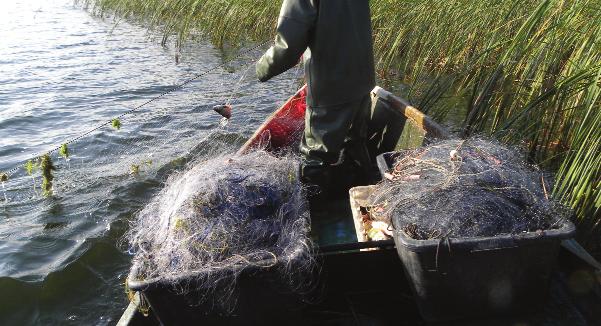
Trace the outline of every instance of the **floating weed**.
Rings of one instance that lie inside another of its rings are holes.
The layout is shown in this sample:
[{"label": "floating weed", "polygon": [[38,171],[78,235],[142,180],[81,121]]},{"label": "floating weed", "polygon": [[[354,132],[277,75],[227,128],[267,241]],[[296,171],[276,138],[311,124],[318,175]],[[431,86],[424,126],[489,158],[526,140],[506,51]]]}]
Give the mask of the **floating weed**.
[{"label": "floating weed", "polygon": [[138,175],[140,171],[140,165],[136,164],[132,164],[130,167],[130,174],[133,175]]},{"label": "floating weed", "polygon": [[46,154],[39,158],[39,166],[42,173],[42,179],[43,177],[42,185],[43,195],[47,197],[52,195],[52,185],[54,178],[52,172],[56,170],[56,168],[53,164],[52,160],[49,154]]},{"label": "floating weed", "polygon": [[27,175],[31,176],[33,187],[34,193],[36,190],[36,184],[34,175],[33,175],[36,170],[37,170],[38,166],[33,160],[28,160],[24,165],[25,170],[27,174]]},{"label": "floating weed", "polygon": [[67,160],[69,158],[70,154],[69,150],[67,146],[67,144],[62,144],[59,150],[59,155]]},{"label": "floating weed", "polygon": [[180,167],[186,164],[187,160],[185,157],[180,157],[171,161],[170,164],[173,167]]},{"label": "floating weed", "polygon": [[145,161],[144,161],[139,164],[132,164],[130,167],[130,174],[133,175],[139,175],[139,174],[142,170],[140,169],[147,165],[148,167],[152,166],[153,162],[152,160],[147,160]]},{"label": "floating weed", "polygon": [[37,169],[37,164],[35,164],[33,160],[28,160],[24,165],[25,170],[28,175],[33,176],[33,174]]},{"label": "floating weed", "polygon": [[116,119],[112,119],[111,124],[114,129],[119,130],[120,130],[120,129],[122,125],[120,120],[115,118]]},{"label": "floating weed", "polygon": [[175,221],[175,224],[174,229],[177,230],[183,230],[187,228],[187,224],[186,221],[181,218],[177,218]]}]

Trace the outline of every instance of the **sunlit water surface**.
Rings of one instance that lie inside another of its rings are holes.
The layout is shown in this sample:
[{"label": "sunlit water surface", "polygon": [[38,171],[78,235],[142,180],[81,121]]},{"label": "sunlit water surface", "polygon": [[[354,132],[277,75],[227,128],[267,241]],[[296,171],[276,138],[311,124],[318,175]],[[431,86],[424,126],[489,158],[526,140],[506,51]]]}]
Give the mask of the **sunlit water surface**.
[{"label": "sunlit water surface", "polygon": [[[40,173],[29,176],[21,169],[4,184],[6,192],[0,191],[0,325],[98,325],[115,324],[127,303],[123,284],[132,258],[121,240],[129,222],[161,187],[166,178],[187,163],[209,152],[237,145],[298,86],[298,71],[293,71],[265,84],[255,82],[251,63],[261,52],[253,52],[123,118],[120,131],[106,126],[70,146],[71,156],[69,161],[53,156],[57,169],[53,198],[44,198],[40,193]],[[182,50],[182,59],[176,65],[174,48],[160,46],[160,39],[142,27],[94,17],[70,0],[52,1],[19,0],[4,2],[0,18],[0,171],[7,171],[44,152],[160,94],[188,78],[222,63],[233,55],[202,42],[194,42]],[[234,117],[226,127],[219,127],[220,117],[211,110],[213,105],[226,102],[233,98]],[[130,174],[131,165],[141,166],[139,175]]]}]

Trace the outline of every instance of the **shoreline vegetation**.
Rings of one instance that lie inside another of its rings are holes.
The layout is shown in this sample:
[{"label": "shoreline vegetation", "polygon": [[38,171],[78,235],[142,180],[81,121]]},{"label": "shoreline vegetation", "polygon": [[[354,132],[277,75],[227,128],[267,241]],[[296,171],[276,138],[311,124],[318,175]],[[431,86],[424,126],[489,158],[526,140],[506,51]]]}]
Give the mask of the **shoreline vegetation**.
[{"label": "shoreline vegetation", "polygon": [[[589,247],[599,248],[599,234],[601,224],[601,0],[494,0],[483,2],[467,0],[438,1],[432,0],[371,0],[377,70],[381,80],[393,80],[409,85],[407,97],[418,107],[438,120],[444,121],[461,112],[462,116],[453,120],[463,121],[461,135],[481,134],[492,136],[510,144],[518,144],[526,148],[529,161],[555,173],[553,195],[574,209],[583,237]],[[113,16],[130,20],[162,33],[164,42],[173,37],[178,47],[198,33],[218,46],[234,46],[272,39],[281,1],[265,0],[79,0],[92,12],[101,16]]]}]

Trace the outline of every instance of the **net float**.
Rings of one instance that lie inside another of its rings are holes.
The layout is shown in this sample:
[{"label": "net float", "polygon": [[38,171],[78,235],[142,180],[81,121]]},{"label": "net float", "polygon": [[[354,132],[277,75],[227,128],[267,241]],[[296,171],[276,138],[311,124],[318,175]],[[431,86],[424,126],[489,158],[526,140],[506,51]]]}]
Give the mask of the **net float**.
[{"label": "net float", "polygon": [[222,105],[217,105],[213,107],[213,110],[218,113],[226,119],[230,119],[231,118],[232,108],[230,105],[226,104]]}]

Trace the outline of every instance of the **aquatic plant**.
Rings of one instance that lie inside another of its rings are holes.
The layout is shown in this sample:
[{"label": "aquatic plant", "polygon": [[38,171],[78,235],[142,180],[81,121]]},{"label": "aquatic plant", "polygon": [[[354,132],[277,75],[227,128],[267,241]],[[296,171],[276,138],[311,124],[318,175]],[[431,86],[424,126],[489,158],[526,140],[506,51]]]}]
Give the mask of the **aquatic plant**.
[{"label": "aquatic plant", "polygon": [[[412,86],[408,94],[420,108],[441,119],[463,120],[462,130],[465,136],[477,133],[492,135],[508,143],[526,144],[528,159],[556,172],[554,196],[573,207],[582,222],[597,224],[601,221],[601,188],[599,184],[601,176],[601,103],[599,96],[601,81],[601,51],[598,45],[601,41],[599,0],[572,1],[556,0],[534,1],[496,1],[478,2],[459,0],[442,2],[428,1],[396,1],[373,0],[375,37],[386,41],[376,42],[380,70],[386,71],[391,68],[401,72],[403,81]],[[405,6],[405,10],[395,9],[392,2]]]},{"label": "aquatic plant", "polygon": [[37,165],[33,160],[28,160],[24,165],[25,170],[27,174],[28,175],[32,176],[38,166]]},{"label": "aquatic plant", "polygon": [[2,185],[2,189],[4,198],[4,202],[8,202],[8,198],[4,184],[7,180],[8,182],[9,177],[7,173],[0,173],[0,184]]},{"label": "aquatic plant", "polygon": [[111,126],[115,129],[120,130],[121,126],[121,123],[119,119],[116,118],[111,120]]},{"label": "aquatic plant", "polygon": [[51,196],[53,192],[52,185],[54,178],[53,173],[56,169],[49,154],[45,154],[39,158],[39,165],[42,175],[42,188],[44,196]]},{"label": "aquatic plant", "polygon": [[62,144],[59,150],[59,155],[62,157],[66,159],[68,159],[70,154],[68,149],[67,144]]},{"label": "aquatic plant", "polygon": [[130,167],[130,174],[134,175],[138,175],[140,171],[140,165],[136,164],[132,164]]}]

